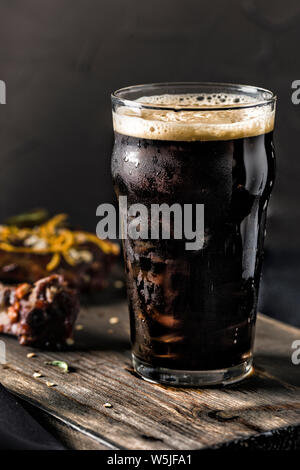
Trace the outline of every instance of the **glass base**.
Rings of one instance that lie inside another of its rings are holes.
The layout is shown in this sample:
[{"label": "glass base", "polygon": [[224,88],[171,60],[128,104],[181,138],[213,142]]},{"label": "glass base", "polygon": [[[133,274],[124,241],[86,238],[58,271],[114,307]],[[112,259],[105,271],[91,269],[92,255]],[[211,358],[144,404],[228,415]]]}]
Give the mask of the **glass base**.
[{"label": "glass base", "polygon": [[242,380],[252,372],[252,357],[247,358],[243,363],[235,366],[223,369],[197,371],[179,370],[175,370],[153,366],[142,361],[132,354],[133,367],[138,374],[145,380],[149,382],[173,386],[182,386],[199,387],[217,385],[228,385]]}]

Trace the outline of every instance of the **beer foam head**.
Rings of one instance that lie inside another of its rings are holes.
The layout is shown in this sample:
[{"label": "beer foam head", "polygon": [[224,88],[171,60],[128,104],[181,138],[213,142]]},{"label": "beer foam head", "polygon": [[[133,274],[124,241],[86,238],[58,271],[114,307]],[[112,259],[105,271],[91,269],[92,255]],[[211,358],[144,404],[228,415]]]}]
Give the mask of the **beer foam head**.
[{"label": "beer foam head", "polygon": [[205,93],[201,94],[166,94],[141,97],[134,101],[132,106],[127,105],[118,107],[113,113],[113,122],[115,131],[125,135],[141,138],[159,140],[192,141],[226,140],[259,135],[272,131],[274,127],[275,107],[273,103],[264,103],[252,96],[231,93],[227,94],[218,93],[214,94]]}]

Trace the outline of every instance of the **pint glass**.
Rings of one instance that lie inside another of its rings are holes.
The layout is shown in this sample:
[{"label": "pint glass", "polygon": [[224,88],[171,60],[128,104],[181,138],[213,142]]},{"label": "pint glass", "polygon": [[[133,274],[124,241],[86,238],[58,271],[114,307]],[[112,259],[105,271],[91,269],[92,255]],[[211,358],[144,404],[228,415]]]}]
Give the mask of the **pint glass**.
[{"label": "pint glass", "polygon": [[[139,214],[139,224],[149,223],[149,232],[138,237],[123,236],[123,243],[130,316],[133,363],[136,372],[148,381],[181,386],[197,386],[232,383],[245,377],[251,371],[253,344],[262,261],[267,207],[274,181],[275,163],[272,139],[274,124],[276,99],[272,92],[251,86],[209,83],[165,83],[129,87],[116,91],[112,96],[113,120],[115,139],[112,157],[112,177],[117,198],[125,197],[128,208],[139,203],[147,210]],[[202,206],[204,223],[201,243],[187,250],[186,226],[182,230],[182,237],[175,236],[173,207],[181,207],[183,224],[185,207],[192,207]],[[168,225],[170,237],[151,235],[151,207],[169,207],[169,221],[159,220],[160,233]],[[125,225],[132,222],[132,213],[128,212]]]}]

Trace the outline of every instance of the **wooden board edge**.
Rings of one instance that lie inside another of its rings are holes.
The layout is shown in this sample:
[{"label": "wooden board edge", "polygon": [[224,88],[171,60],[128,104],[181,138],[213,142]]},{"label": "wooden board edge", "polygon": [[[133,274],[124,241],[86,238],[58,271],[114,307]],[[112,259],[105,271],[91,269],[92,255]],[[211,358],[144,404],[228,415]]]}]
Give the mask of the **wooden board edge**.
[{"label": "wooden board edge", "polygon": [[272,325],[280,329],[284,329],[286,331],[291,333],[298,334],[300,340],[300,328],[294,326],[281,321],[273,318],[260,312],[258,314],[258,318],[263,321]]},{"label": "wooden board edge", "polygon": [[60,426],[64,426],[71,429],[73,431],[79,433],[85,437],[85,439],[89,439],[95,441],[95,443],[98,443],[102,450],[128,450],[107,439],[98,433],[93,433],[87,429],[81,426],[63,418],[51,410],[49,410],[38,403],[32,400],[28,397],[15,392],[15,391],[8,389],[11,393],[17,397],[17,399],[24,403],[24,407],[32,409],[36,412],[37,411],[43,415],[54,423],[57,422]]}]

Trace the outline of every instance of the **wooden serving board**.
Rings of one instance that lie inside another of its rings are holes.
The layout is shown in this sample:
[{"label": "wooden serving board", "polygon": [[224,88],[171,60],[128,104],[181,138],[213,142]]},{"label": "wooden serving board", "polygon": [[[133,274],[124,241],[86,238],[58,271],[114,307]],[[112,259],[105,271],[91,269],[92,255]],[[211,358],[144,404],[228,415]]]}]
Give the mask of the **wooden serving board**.
[{"label": "wooden serving board", "polygon": [[[128,316],[126,301],[120,299],[97,306],[82,307],[78,323],[83,329],[76,332],[73,350],[62,352],[44,352],[20,346],[14,338],[2,336],[7,348],[7,364],[0,366],[0,382],[23,400],[37,419],[70,448],[81,449],[149,449],[153,450],[214,448],[222,446],[235,447],[291,448],[300,445],[300,366],[291,364],[292,341],[300,338],[300,330],[260,315],[258,319],[255,352],[255,372],[243,382],[223,388],[189,389],[178,389],[147,383],[136,376],[131,367]],[[57,360],[67,361],[71,368],[71,373],[65,373],[56,367],[45,365],[45,361]],[[27,358],[27,354],[33,350],[37,357]],[[118,317],[118,323],[110,324],[111,317]],[[43,377],[33,378],[34,372],[40,372]],[[57,384],[51,388],[46,385],[47,381]],[[111,408],[104,407],[104,403],[111,403]]]}]

